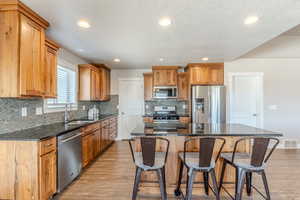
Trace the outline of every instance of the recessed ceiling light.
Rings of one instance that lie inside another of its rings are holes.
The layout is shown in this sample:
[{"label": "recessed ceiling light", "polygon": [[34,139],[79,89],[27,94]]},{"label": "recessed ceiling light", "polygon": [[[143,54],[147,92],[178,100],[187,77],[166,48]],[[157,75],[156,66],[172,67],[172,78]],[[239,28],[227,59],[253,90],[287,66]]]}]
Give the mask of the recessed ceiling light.
[{"label": "recessed ceiling light", "polygon": [[120,63],[120,59],[119,58],[115,58],[113,61],[118,63],[119,61]]},{"label": "recessed ceiling light", "polygon": [[165,60],[162,58],[158,59],[162,62]]},{"label": "recessed ceiling light", "polygon": [[171,23],[172,23],[170,18],[168,17],[163,17],[165,18],[161,18],[159,21],[159,25],[162,26],[166,27],[167,26],[171,25]]},{"label": "recessed ceiling light", "polygon": [[79,20],[77,23],[78,26],[84,28],[90,28],[91,26],[88,21],[84,20]]},{"label": "recessed ceiling light", "polygon": [[259,19],[257,16],[251,16],[247,17],[244,21],[244,24],[247,25],[253,24],[257,22]]},{"label": "recessed ceiling light", "polygon": [[201,59],[204,61],[208,61],[208,59],[209,58],[205,57]]}]

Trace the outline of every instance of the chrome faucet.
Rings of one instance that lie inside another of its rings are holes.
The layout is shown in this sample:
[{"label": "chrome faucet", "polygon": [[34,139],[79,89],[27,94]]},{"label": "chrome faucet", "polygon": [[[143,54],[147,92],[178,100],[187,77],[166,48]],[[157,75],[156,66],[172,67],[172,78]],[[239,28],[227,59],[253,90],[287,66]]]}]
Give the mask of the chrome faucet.
[{"label": "chrome faucet", "polygon": [[71,109],[71,104],[65,104],[67,105],[65,105],[65,109],[64,120],[65,124],[69,122],[70,115],[69,114],[68,109],[68,105],[70,106],[70,111]]}]

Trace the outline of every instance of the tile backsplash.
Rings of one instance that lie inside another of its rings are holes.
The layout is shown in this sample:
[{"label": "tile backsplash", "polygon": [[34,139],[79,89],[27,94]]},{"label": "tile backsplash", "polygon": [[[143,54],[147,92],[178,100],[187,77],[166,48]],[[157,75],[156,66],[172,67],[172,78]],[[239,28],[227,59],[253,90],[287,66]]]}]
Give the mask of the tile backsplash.
[{"label": "tile backsplash", "polygon": [[[17,99],[0,99],[0,134],[10,132],[16,131],[21,129],[25,129],[37,126],[59,122],[62,122],[64,119],[64,112],[46,113],[41,114],[43,115],[36,115],[36,108],[44,108],[44,101],[41,99],[29,99],[25,100]],[[104,102],[92,102],[84,101],[78,102],[78,110],[69,112],[71,119],[83,118],[87,117],[87,111],[95,105],[100,109],[100,114],[105,114],[118,113],[118,95],[112,95],[110,101]],[[22,108],[27,107],[27,116],[22,118]],[[85,110],[82,109],[85,107]]]},{"label": "tile backsplash", "polygon": [[152,115],[154,112],[154,106],[176,106],[177,112],[177,114],[181,115],[185,115],[188,114],[188,101],[170,100],[152,100],[150,101],[145,101],[145,114],[148,115]]}]

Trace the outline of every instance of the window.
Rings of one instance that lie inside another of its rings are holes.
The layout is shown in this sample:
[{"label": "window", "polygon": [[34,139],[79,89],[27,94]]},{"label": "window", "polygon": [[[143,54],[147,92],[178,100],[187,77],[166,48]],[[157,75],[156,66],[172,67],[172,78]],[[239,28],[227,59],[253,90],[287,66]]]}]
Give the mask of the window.
[{"label": "window", "polygon": [[49,112],[54,111],[52,112],[59,111],[63,111],[65,107],[66,104],[72,104],[72,109],[77,109],[76,92],[76,73],[75,71],[65,67],[58,65],[57,70],[57,98],[55,99],[47,99],[45,104],[45,110]]}]

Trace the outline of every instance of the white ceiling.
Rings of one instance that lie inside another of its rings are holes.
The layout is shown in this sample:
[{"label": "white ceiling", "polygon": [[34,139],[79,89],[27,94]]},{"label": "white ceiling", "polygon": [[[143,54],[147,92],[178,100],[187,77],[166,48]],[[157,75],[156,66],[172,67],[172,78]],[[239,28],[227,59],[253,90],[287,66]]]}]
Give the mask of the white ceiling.
[{"label": "white ceiling", "polygon": [[[209,57],[209,62],[220,61],[228,61],[239,57],[300,23],[300,0],[294,0],[74,0],[21,0],[27,5],[37,12],[51,23],[49,35],[63,46],[90,61],[105,63],[114,68],[145,68],[155,65],[185,65],[190,62],[201,62],[201,57]],[[173,23],[170,27],[166,28],[158,26],[158,20],[166,15],[172,19]],[[257,15],[260,19],[257,24],[247,26],[242,23],[248,15]],[[90,23],[92,28],[84,30],[78,27],[76,22],[80,19],[87,19]],[[120,58],[122,63],[112,63],[113,58]],[[164,58],[163,63],[158,60]],[[77,51],[83,48],[83,52]]]}]

